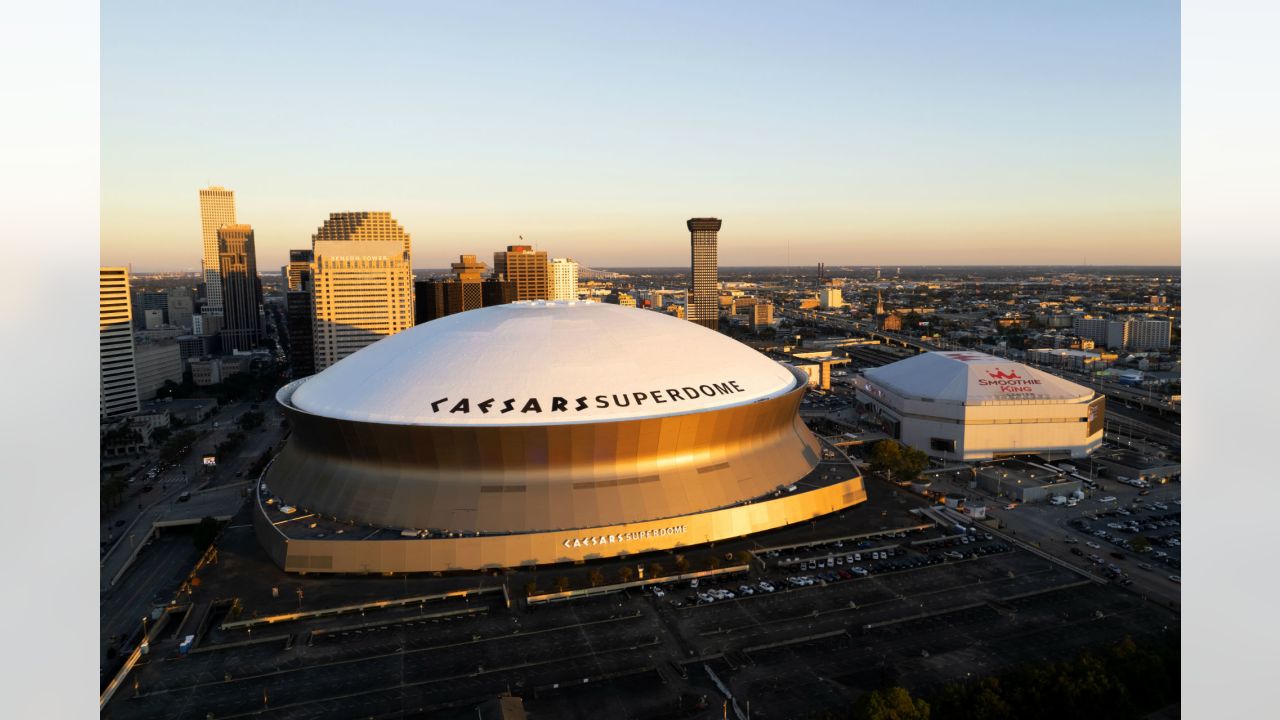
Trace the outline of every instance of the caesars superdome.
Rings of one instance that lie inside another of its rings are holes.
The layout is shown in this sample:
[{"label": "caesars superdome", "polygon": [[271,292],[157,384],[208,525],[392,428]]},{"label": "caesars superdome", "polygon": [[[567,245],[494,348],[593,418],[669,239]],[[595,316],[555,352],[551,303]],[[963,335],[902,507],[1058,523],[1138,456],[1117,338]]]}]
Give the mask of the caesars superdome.
[{"label": "caesars superdome", "polygon": [[823,448],[797,415],[807,376],[719,333],[660,313],[600,303],[531,301],[483,308],[440,318],[378,341],[313,376],[288,384],[276,394],[292,425],[290,439],[263,476],[254,517],[258,536],[275,561],[288,570],[315,572],[410,572],[541,564],[638,553],[736,537],[833,512],[866,499],[861,479],[852,469],[835,478],[817,472]]}]

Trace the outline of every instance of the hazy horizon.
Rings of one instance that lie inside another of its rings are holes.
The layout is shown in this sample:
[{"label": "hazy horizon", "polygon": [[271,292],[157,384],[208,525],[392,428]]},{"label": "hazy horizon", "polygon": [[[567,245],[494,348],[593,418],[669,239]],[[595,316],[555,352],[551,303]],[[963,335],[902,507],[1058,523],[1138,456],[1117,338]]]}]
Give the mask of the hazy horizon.
[{"label": "hazy horizon", "polygon": [[726,3],[624,5],[565,3],[478,8],[432,4],[265,4],[226,2],[209,6],[194,24],[180,6],[107,4],[102,8],[102,265],[130,265],[138,272],[197,270],[202,255],[197,190],[219,184],[236,192],[238,221],[254,225],[259,267],[279,268],[291,248],[304,248],[331,211],[388,210],[413,237],[414,267],[444,267],[462,253],[484,259],[519,239],[592,268],[681,266],[688,263],[687,217],[721,216],[721,266],[900,265],[1179,266],[1179,7],[1175,4],[965,5],[929,1],[905,6],[808,3],[803,12],[770,4]]}]

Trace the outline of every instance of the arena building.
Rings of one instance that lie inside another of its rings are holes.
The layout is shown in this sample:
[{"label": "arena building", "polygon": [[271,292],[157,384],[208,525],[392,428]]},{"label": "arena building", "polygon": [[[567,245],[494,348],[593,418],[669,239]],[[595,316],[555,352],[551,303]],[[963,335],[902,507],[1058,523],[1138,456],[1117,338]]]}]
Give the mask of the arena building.
[{"label": "arena building", "polygon": [[888,435],[933,456],[955,461],[977,461],[1008,456],[1035,454],[1048,458],[1081,458],[1099,448],[1103,442],[1105,398],[1085,387],[1019,363],[976,352],[929,352],[866,371],[855,382],[856,396],[867,412],[878,418]]},{"label": "arena building", "polygon": [[810,519],[865,501],[863,482],[852,464],[830,459],[844,456],[815,438],[797,415],[807,376],[717,332],[659,313],[599,303],[531,301],[483,308],[444,317],[380,340],[315,375],[284,386],[277,395],[293,429],[286,445],[265,472],[257,492],[254,519],[257,536],[274,560],[289,572],[419,572],[537,565],[636,554],[733,538]]}]

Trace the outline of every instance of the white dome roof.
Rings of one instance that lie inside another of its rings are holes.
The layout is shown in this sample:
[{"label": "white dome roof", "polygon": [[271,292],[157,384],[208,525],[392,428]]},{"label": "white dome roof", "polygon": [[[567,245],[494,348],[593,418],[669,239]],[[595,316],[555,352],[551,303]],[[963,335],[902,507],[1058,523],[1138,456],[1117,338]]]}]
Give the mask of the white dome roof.
[{"label": "white dome roof", "polygon": [[750,403],[789,391],[798,383],[789,368],[734,340],[702,326],[657,312],[608,304],[571,301],[528,301],[489,307],[446,316],[379,340],[311,377],[286,387],[280,395],[300,410],[327,417],[368,422],[420,425],[530,425],[621,420],[681,414]]},{"label": "white dome roof", "polygon": [[884,366],[867,370],[862,374],[867,381],[903,397],[972,405],[1018,402],[1086,402],[1094,398],[1094,392],[1088,388],[1022,364],[979,352],[956,351],[952,352],[927,352]]}]

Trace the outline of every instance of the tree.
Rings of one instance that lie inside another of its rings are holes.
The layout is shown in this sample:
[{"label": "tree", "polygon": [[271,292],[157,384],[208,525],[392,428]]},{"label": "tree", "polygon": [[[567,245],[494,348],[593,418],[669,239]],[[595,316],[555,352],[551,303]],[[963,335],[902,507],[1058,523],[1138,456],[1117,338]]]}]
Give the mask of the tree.
[{"label": "tree", "polygon": [[217,535],[220,524],[215,518],[205,516],[197,526],[193,534],[193,544],[199,550],[204,551],[212,544]]},{"label": "tree", "polygon": [[873,472],[883,474],[892,479],[892,474],[901,459],[901,446],[893,440],[882,440],[875,443],[871,448],[870,466]]},{"label": "tree", "polygon": [[719,568],[722,564],[720,558],[714,555],[708,557],[706,563],[707,567],[711,570],[715,570]]},{"label": "tree", "polygon": [[568,577],[564,576],[556,577],[555,586],[558,592],[564,592],[570,587],[570,581]]},{"label": "tree", "polygon": [[593,587],[597,587],[603,584],[604,580],[604,575],[598,568],[594,568],[589,571],[588,576],[589,583]]},{"label": "tree", "polygon": [[884,690],[877,690],[865,694],[855,703],[853,717],[857,720],[930,720],[930,705],[922,699],[913,699],[905,688],[895,686]]},{"label": "tree", "polygon": [[663,566],[657,562],[653,562],[648,566],[647,571],[649,577],[654,578],[659,577],[663,574],[664,570]]},{"label": "tree", "polygon": [[527,581],[524,587],[526,596],[530,596],[537,593],[537,586],[536,579],[531,579]]},{"label": "tree", "polygon": [[901,480],[906,481],[912,481],[918,478],[921,472],[928,467],[928,455],[920,450],[904,446],[900,450],[897,471]]},{"label": "tree", "polygon": [[1146,552],[1150,549],[1151,545],[1149,540],[1142,536],[1136,536],[1130,542],[1130,546],[1133,551],[1141,553]]},{"label": "tree", "polygon": [[620,583],[628,583],[633,580],[635,573],[634,569],[630,565],[625,565],[618,569],[618,575]]},{"label": "tree", "polygon": [[681,554],[677,554],[674,559],[674,564],[677,570],[681,573],[683,573],[687,571],[689,567],[689,561]]}]

